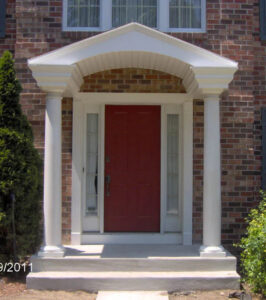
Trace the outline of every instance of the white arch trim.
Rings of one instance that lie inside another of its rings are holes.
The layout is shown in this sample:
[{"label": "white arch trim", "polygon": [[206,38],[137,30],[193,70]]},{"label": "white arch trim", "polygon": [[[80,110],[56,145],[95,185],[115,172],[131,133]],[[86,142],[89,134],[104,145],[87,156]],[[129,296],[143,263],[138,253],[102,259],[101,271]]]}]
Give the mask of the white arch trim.
[{"label": "white arch trim", "polygon": [[115,29],[83,40],[69,45],[43,55],[28,60],[28,64],[40,88],[49,93],[58,93],[64,96],[72,96],[79,91],[84,76],[98,72],[114,68],[122,68],[133,67],[159,70],[179,77],[183,79],[183,83],[189,95],[194,98],[200,98],[204,95],[220,95],[223,91],[227,89],[238,67],[237,63],[233,61],[186,42],[137,23],[131,23]]}]

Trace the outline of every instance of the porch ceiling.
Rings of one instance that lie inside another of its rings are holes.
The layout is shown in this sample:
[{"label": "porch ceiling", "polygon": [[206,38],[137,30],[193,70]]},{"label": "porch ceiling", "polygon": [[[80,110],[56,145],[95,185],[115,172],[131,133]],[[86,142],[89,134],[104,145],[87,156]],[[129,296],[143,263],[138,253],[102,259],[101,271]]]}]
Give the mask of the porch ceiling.
[{"label": "porch ceiling", "polygon": [[206,50],[137,23],[132,23],[78,42],[29,60],[28,64],[33,73],[33,76],[42,90],[53,93],[59,93],[65,96],[72,96],[78,92],[84,76],[97,72],[117,68],[127,68],[131,67],[152,69],[162,71],[179,77],[183,79],[183,84],[191,97],[201,97],[205,95],[219,94],[227,89],[238,67],[237,63]]}]

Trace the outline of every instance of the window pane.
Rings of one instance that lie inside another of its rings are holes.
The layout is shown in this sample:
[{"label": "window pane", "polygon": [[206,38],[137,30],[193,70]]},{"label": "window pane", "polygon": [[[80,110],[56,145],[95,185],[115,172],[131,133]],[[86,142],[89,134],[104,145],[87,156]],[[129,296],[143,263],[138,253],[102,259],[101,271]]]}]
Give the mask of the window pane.
[{"label": "window pane", "polygon": [[170,0],[169,7],[169,27],[172,28],[201,28],[201,0]]},{"label": "window pane", "polygon": [[97,214],[97,209],[98,187],[98,114],[87,114],[87,145],[86,154],[87,152],[86,159],[86,210],[88,214]]},{"label": "window pane", "polygon": [[100,13],[100,0],[68,0],[68,9],[67,22],[67,26],[72,27],[99,27]]},{"label": "window pane", "polygon": [[95,195],[89,195],[87,196],[89,200],[88,203],[88,205],[87,210],[89,214],[96,214],[95,209],[96,206],[97,208],[97,196]]},{"label": "window pane", "polygon": [[157,27],[157,0],[112,0],[112,27],[116,27],[132,22],[136,22],[152,27]]},{"label": "window pane", "polygon": [[87,160],[87,175],[93,175],[97,174],[97,155],[89,154],[88,153]]},{"label": "window pane", "polygon": [[167,115],[167,214],[178,214],[178,198],[179,186],[178,181],[179,183],[178,176],[178,156],[179,150],[178,152],[179,126],[179,120],[178,115]]},{"label": "window pane", "polygon": [[77,8],[73,6],[74,7],[68,7],[68,19],[67,23],[69,27],[77,27],[78,25],[78,12]]}]

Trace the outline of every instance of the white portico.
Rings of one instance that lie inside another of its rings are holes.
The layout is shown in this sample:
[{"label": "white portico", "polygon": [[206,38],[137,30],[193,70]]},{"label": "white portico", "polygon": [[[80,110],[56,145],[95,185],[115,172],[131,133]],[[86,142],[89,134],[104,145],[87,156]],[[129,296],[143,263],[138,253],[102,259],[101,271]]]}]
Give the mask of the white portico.
[{"label": "white portico", "polygon": [[[199,257],[219,258],[227,255],[221,244],[221,174],[220,151],[220,118],[219,103],[221,93],[227,89],[237,69],[237,63],[191,44],[136,23],[132,23],[78,42],[41,56],[29,60],[28,64],[40,88],[47,93],[45,136],[44,211],[45,236],[44,245],[38,255],[45,258],[64,257],[65,250],[61,242],[61,114],[61,102],[63,97],[73,97],[73,119],[72,209],[72,229],[71,236],[73,245],[114,243],[138,244],[145,239],[147,244],[171,244],[192,245],[193,155],[193,99],[204,99],[204,184],[203,207],[203,239]],[[104,211],[106,187],[106,173],[104,141],[105,133],[104,125],[107,105],[147,105],[160,106],[161,142],[160,155],[160,228],[156,234],[145,234],[140,232],[116,235],[105,232],[104,221]],[[160,94],[142,95],[137,99],[133,94],[87,94],[79,92],[84,77],[97,72],[117,68],[141,68],[157,70],[182,78],[186,93],[166,95]],[[85,111],[99,115],[99,150],[97,171],[98,207],[98,220],[92,217],[88,223],[99,233],[86,236],[82,223],[83,210],[82,197],[82,171],[84,163],[81,158],[81,148],[83,127],[81,120]],[[179,115],[180,127],[180,181],[179,185],[180,197],[178,233],[168,234],[165,229],[167,221],[164,210],[167,185],[165,181],[165,168],[166,152],[163,141],[166,134],[163,126],[168,114],[175,113]]]}]

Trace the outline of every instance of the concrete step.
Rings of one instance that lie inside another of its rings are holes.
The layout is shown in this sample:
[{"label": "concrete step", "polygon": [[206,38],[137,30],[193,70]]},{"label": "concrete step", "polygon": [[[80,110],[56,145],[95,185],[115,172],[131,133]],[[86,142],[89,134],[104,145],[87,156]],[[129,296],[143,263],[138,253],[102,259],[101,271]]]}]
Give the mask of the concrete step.
[{"label": "concrete step", "polygon": [[107,233],[101,234],[97,233],[83,232],[81,239],[81,244],[84,245],[103,244],[107,245],[128,244],[137,244],[148,245],[157,244],[155,245],[162,244],[172,244],[176,245],[178,244],[182,244],[182,233],[166,233],[162,234],[158,233]]},{"label": "concrete step", "polygon": [[202,271],[236,271],[236,261],[235,257],[229,256],[222,258],[185,257],[163,257],[141,258],[110,258],[76,257],[50,258],[46,258],[33,256],[31,259],[33,272],[39,272],[44,271],[55,272],[57,271],[62,272],[66,271],[81,272],[107,272],[116,271],[153,272],[179,272]]},{"label": "concrete step", "polygon": [[54,272],[54,271],[93,272],[129,271],[140,272],[179,272],[183,271],[187,272],[194,271],[236,271],[236,259],[228,252],[226,257],[199,257],[199,245],[187,246],[181,246],[168,244],[164,245],[103,245],[94,245],[70,246],[66,247],[66,255],[61,258],[50,258],[33,256],[31,259],[33,272],[49,271]]},{"label": "concrete step", "polygon": [[96,300],[147,300],[167,300],[169,299],[167,291],[99,291]]},{"label": "concrete step", "polygon": [[145,290],[153,291],[156,290],[166,290],[170,292],[180,290],[201,290],[224,289],[239,289],[239,275],[233,271],[216,271],[214,272],[31,272],[27,277],[27,288],[32,289],[65,290],[82,290],[94,292],[101,290],[118,290],[122,291]]}]

